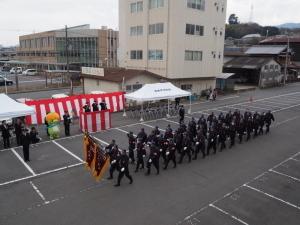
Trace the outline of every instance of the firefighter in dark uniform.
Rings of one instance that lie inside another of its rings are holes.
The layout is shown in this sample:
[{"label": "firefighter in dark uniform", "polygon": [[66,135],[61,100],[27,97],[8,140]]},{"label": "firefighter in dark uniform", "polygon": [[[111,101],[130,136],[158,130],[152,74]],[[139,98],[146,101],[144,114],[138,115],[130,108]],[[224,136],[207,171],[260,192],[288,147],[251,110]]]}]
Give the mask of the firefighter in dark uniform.
[{"label": "firefighter in dark uniform", "polygon": [[203,131],[200,129],[197,134],[196,138],[195,139],[195,151],[194,158],[192,159],[196,160],[197,158],[198,153],[201,151],[202,155],[202,158],[205,158],[206,154],[205,156],[205,136],[203,135]]},{"label": "firefighter in dark uniform", "polygon": [[259,130],[258,134],[261,135],[263,134],[263,130],[265,122],[265,114],[260,114],[259,119]]},{"label": "firefighter in dark uniform", "polygon": [[7,126],[6,121],[2,121],[1,129],[2,135],[4,146],[4,148],[10,148],[10,140],[9,138],[11,137],[11,133],[10,135],[8,124]]},{"label": "firefighter in dark uniform", "polygon": [[147,161],[147,170],[146,175],[150,175],[151,171],[151,167],[152,165],[156,168],[157,174],[158,176],[159,172],[159,150],[155,144],[153,143],[151,143],[150,148],[150,153],[149,157]]},{"label": "firefighter in dark uniform", "polygon": [[154,133],[155,136],[156,134],[157,138],[160,134],[160,131],[158,126],[156,126],[153,131]]},{"label": "firefighter in dark uniform", "polygon": [[[139,140],[138,138],[137,145],[137,161],[135,173],[136,171],[137,173],[139,169],[145,169],[144,168],[144,159],[146,156],[146,152],[145,145],[140,138]],[[140,167],[141,165],[141,168]]]},{"label": "firefighter in dark uniform", "polygon": [[129,165],[129,158],[126,153],[126,150],[123,150],[121,156],[120,155],[117,161],[118,164],[117,167],[119,171],[118,180],[117,184],[115,185],[116,187],[120,186],[122,178],[124,177],[124,175],[130,180],[130,184],[134,183],[133,182],[133,179],[129,172],[128,163]]},{"label": "firefighter in dark uniform", "polygon": [[166,129],[164,137],[165,139],[169,139],[173,138],[173,131],[169,123]]},{"label": "firefighter in dark uniform", "polygon": [[65,134],[66,136],[70,136],[70,130],[71,118],[68,111],[65,111],[65,114],[63,116],[64,126],[65,130]]},{"label": "firefighter in dark uniform", "polygon": [[265,117],[266,129],[266,134],[269,133],[271,123],[273,122],[271,121],[275,121],[274,115],[272,114],[270,110],[266,113]]},{"label": "firefighter in dark uniform", "polygon": [[170,139],[168,142],[168,147],[166,151],[166,161],[164,169],[165,171],[168,167],[169,162],[172,161],[173,163],[173,168],[176,168],[177,163],[176,162],[176,146],[173,140],[174,139]]},{"label": "firefighter in dark uniform", "polygon": [[131,131],[126,135],[128,136],[129,146],[129,157],[130,159],[132,164],[134,164],[135,160],[134,154],[134,150],[136,147],[136,138],[134,136],[132,131]]},{"label": "firefighter in dark uniform", "polygon": [[174,141],[176,146],[176,149],[179,154],[181,154],[182,147],[183,135],[178,129],[175,133],[174,137]]},{"label": "firefighter in dark uniform", "polygon": [[220,151],[223,151],[223,149],[226,149],[226,126],[225,128],[226,124],[225,126],[224,122],[220,128],[219,133],[219,139],[218,139],[220,146],[221,144],[220,148]]},{"label": "firefighter in dark uniform", "polygon": [[243,140],[243,137],[245,133],[245,124],[244,120],[241,120],[237,128],[237,130],[239,142],[241,144]]},{"label": "firefighter in dark uniform", "polygon": [[229,131],[230,143],[230,148],[231,148],[235,145],[236,131],[236,126],[234,122],[233,121],[229,127]]},{"label": "firefighter in dark uniform", "polygon": [[90,107],[89,102],[85,102],[87,103],[83,106],[84,112],[89,113],[87,112],[91,112],[91,108]]},{"label": "firefighter in dark uniform", "polygon": [[179,116],[180,118],[179,123],[182,124],[184,122],[185,110],[183,105],[181,105],[179,111]]},{"label": "firefighter in dark uniform", "polygon": [[187,133],[184,133],[183,136],[182,147],[180,159],[178,163],[181,164],[183,160],[185,155],[189,156],[188,157],[189,162],[191,162],[191,151],[192,153],[191,145],[191,141]]},{"label": "firefighter in dark uniform", "polygon": [[254,137],[257,137],[258,133],[259,125],[259,115],[256,111],[253,116],[253,127]]},{"label": "firefighter in dark uniform", "polygon": [[99,107],[97,101],[95,100],[92,105],[93,112],[95,112],[99,111]]},{"label": "firefighter in dark uniform", "polygon": [[251,136],[251,134],[253,130],[253,121],[251,116],[249,116],[246,121],[246,127],[247,137],[246,141],[249,141]]},{"label": "firefighter in dark uniform", "polygon": [[144,130],[144,128],[141,128],[141,130],[138,134],[137,137],[139,140],[140,138],[142,143],[146,143],[147,141],[147,135]]},{"label": "firefighter in dark uniform", "polygon": [[26,162],[30,161],[29,156],[29,151],[31,140],[29,132],[30,131],[26,128],[22,135],[22,141],[23,151],[24,161]]},{"label": "firefighter in dark uniform", "polygon": [[210,130],[208,136],[208,140],[207,151],[206,155],[209,155],[210,153],[210,149],[213,148],[214,150],[214,154],[216,154],[216,149],[217,137],[216,133],[213,128],[210,128]]}]

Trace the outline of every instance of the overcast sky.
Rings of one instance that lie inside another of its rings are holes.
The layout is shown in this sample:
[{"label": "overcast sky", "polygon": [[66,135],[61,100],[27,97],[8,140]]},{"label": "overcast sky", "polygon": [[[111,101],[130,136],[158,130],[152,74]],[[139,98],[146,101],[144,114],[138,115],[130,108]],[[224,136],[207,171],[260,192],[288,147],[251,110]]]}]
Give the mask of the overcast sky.
[{"label": "overcast sky", "polygon": [[[64,28],[64,25],[73,26],[83,24],[91,24],[92,28],[98,28],[104,25],[115,29],[118,28],[118,0],[0,0],[0,45],[14,45],[18,43],[18,36],[20,35],[60,28]],[[300,18],[299,14],[300,4],[300,0],[228,0],[228,15],[235,12],[242,22],[248,22],[250,17],[251,5],[253,5],[254,9],[253,17],[255,22],[265,25],[276,25],[288,22],[300,22]],[[183,1],[181,0],[171,0],[174,1]]]}]

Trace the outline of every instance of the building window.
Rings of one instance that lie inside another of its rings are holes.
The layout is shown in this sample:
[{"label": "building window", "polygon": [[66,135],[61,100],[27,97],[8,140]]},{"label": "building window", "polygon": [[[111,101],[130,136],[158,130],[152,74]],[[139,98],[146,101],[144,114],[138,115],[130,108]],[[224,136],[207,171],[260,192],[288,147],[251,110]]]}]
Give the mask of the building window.
[{"label": "building window", "polygon": [[270,70],[273,70],[274,69],[274,65],[270,65]]},{"label": "building window", "polygon": [[268,71],[269,70],[269,66],[267,65],[264,66],[265,71]]},{"label": "building window", "polygon": [[201,10],[205,10],[205,0],[187,0],[187,7],[190,8]]},{"label": "building window", "polygon": [[142,12],[143,10],[143,2],[141,1],[137,2],[135,2],[130,4],[131,13],[133,13]]},{"label": "building window", "polygon": [[186,50],[185,53],[185,60],[188,61],[202,61],[203,54],[202,51],[192,51]]},{"label": "building window", "polygon": [[149,7],[150,9],[164,7],[164,0],[149,0]]},{"label": "building window", "polygon": [[130,30],[130,36],[142,36],[143,34],[143,26],[133,26],[135,27],[131,27]]},{"label": "building window", "polygon": [[182,86],[181,84],[181,89],[184,90],[192,90],[192,84],[183,84]]},{"label": "building window", "polygon": [[141,84],[136,84],[132,85],[132,90],[135,91],[141,88],[142,88],[143,85]]},{"label": "building window", "polygon": [[203,36],[204,34],[204,26],[197,25],[191,24],[186,24],[186,34],[190,35],[194,35]]},{"label": "building window", "polygon": [[163,51],[161,50],[149,50],[148,57],[149,60],[163,60]]},{"label": "building window", "polygon": [[158,24],[153,24],[149,25],[149,35],[157,34],[161,34],[164,33],[164,23],[156,23]]},{"label": "building window", "polygon": [[277,65],[275,65],[275,70],[278,70],[279,68],[279,66]]},{"label": "building window", "polygon": [[142,60],[143,58],[143,51],[141,50],[132,50],[130,54],[130,59],[135,60]]}]

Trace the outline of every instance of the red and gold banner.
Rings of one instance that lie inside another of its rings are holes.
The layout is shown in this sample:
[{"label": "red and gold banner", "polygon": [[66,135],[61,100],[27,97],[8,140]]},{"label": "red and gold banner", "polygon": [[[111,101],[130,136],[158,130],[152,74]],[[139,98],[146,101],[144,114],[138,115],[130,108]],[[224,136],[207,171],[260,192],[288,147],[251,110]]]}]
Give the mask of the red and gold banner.
[{"label": "red and gold banner", "polygon": [[99,181],[102,177],[108,168],[110,163],[109,156],[105,154],[105,152],[97,142],[87,133],[84,134],[83,145],[83,150],[85,165],[87,169],[91,171],[92,175],[95,177],[96,181]]}]

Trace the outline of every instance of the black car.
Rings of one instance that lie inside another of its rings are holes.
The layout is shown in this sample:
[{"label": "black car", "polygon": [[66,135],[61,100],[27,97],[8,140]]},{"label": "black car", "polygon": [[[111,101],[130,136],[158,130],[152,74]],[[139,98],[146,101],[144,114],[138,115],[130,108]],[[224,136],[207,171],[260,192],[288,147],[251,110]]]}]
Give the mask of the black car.
[{"label": "black car", "polygon": [[5,86],[5,81],[7,86],[12,86],[13,85],[13,81],[3,77],[4,76],[0,76],[0,86]]}]

